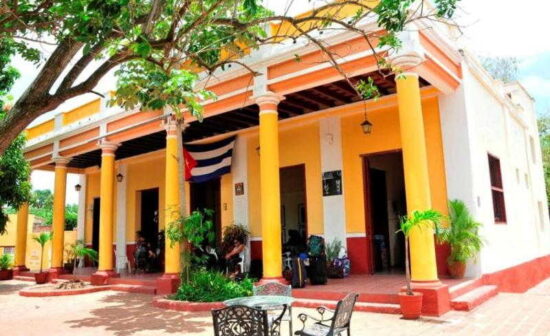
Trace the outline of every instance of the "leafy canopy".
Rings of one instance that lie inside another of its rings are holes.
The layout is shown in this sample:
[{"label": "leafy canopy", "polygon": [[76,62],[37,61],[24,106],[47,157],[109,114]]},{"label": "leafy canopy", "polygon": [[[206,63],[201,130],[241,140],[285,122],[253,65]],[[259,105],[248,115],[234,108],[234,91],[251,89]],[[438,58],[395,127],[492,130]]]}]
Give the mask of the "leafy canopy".
[{"label": "leafy canopy", "polygon": [[[382,0],[378,2],[361,0],[344,0],[336,1],[310,0],[313,10],[297,17],[272,13],[261,0],[19,0],[6,2],[0,10],[0,39],[3,47],[0,54],[7,62],[16,54],[41,66],[35,80],[9,111],[12,117],[0,122],[0,133],[5,135],[0,141],[0,154],[33,119],[57,107],[66,100],[93,91],[100,79],[115,68],[119,85],[112,102],[128,108],[159,109],[170,107],[177,112],[183,108],[200,119],[202,115],[202,103],[214,95],[204,90],[204,85],[218,71],[237,65],[256,75],[256,71],[242,62],[244,56],[261,47],[301,38],[325,53],[329,62],[346,78],[346,74],[337,61],[341,56],[330,49],[328,44],[320,38],[322,32],[350,31],[367,40],[375,51],[376,45],[397,48],[401,45],[397,34],[415,20],[448,21],[453,15],[459,0],[441,0],[419,2],[410,0]],[[371,81],[364,81],[355,88],[363,98],[376,97],[376,91]],[[361,23],[369,19],[377,20],[380,28],[365,30]],[[51,45],[54,50],[46,53],[31,40]],[[275,29],[273,34],[266,32],[271,24],[282,29]],[[290,4],[301,0],[290,0]]]}]

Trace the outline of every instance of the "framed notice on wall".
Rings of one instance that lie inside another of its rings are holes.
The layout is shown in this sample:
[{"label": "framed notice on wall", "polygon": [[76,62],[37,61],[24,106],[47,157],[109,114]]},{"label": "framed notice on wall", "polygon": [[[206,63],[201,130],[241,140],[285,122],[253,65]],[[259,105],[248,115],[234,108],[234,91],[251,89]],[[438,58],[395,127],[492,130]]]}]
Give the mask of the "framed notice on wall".
[{"label": "framed notice on wall", "polygon": [[323,187],[323,196],[342,195],[342,174],[340,170],[335,171],[323,172],[323,179],[322,183]]}]

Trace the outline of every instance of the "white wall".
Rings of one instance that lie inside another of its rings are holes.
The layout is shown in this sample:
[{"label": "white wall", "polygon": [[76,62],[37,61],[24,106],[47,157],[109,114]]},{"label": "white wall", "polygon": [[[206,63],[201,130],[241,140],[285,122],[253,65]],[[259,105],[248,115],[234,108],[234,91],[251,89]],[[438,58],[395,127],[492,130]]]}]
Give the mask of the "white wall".
[{"label": "white wall", "polygon": [[[470,275],[495,272],[550,253],[550,230],[546,206],[543,207],[543,218],[538,214],[539,202],[546,205],[546,200],[534,108],[529,98],[520,92],[515,92],[512,97],[516,103],[521,103],[523,108],[510,104],[504,88],[481,72],[475,63],[464,62],[463,67],[464,80],[461,88],[451,95],[441,97],[440,102],[445,159],[447,170],[447,183],[449,199],[459,198],[466,202],[476,219],[484,224],[481,233],[487,243],[481,254],[479,264],[469,269]],[[507,224],[495,224],[488,164],[488,152],[500,159],[507,217]],[[537,158],[533,161],[531,156],[530,141],[531,136],[534,141]]]}]

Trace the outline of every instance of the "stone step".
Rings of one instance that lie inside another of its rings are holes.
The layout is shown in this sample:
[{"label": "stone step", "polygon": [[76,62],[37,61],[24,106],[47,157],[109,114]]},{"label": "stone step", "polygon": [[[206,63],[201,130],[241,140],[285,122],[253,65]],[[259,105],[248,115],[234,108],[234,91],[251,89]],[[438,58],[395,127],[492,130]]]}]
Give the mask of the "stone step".
[{"label": "stone step", "polygon": [[[361,302],[356,302],[354,309],[354,311],[391,314],[401,314],[401,312],[399,304],[373,303]],[[330,309],[335,309],[338,301],[324,300],[298,299],[293,303],[293,307],[311,308],[313,309],[322,306],[326,307]]]},{"label": "stone step", "polygon": [[135,285],[119,284],[108,285],[112,290],[117,291],[132,293],[134,293],[156,295],[156,287],[150,286]]},{"label": "stone step", "polygon": [[449,292],[451,300],[452,299],[454,299],[467,293],[483,285],[483,282],[481,278],[476,278],[474,279],[468,280],[456,285],[452,286],[449,287]]},{"label": "stone step", "polygon": [[35,282],[35,280],[34,276],[30,277],[32,276],[16,275],[18,276],[14,276],[13,279],[16,280],[24,281]]},{"label": "stone step", "polygon": [[451,300],[451,305],[452,309],[462,311],[470,311],[498,294],[498,287],[493,285],[486,285],[473,289],[473,290]]}]

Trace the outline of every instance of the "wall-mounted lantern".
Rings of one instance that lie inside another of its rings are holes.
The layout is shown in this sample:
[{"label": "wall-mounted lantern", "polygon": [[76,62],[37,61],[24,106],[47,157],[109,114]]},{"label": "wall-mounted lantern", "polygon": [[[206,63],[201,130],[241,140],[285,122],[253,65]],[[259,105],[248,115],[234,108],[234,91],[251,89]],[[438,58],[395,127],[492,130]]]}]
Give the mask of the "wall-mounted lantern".
[{"label": "wall-mounted lantern", "polygon": [[122,182],[124,178],[124,176],[120,173],[119,172],[116,176],[117,182]]}]

